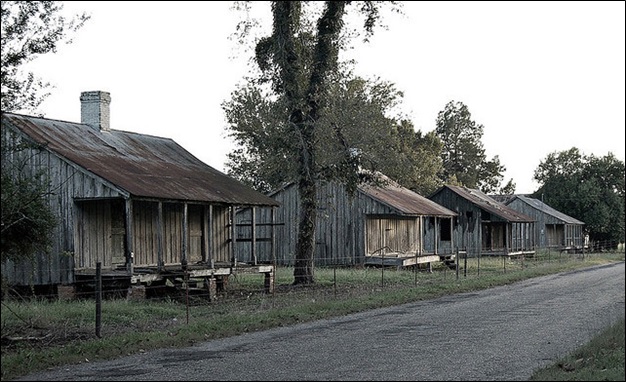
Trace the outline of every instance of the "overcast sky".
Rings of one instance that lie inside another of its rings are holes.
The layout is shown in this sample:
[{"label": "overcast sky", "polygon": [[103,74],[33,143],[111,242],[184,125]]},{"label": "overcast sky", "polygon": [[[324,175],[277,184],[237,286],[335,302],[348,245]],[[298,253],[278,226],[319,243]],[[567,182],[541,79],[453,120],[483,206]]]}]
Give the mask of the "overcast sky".
[{"label": "overcast sky", "polygon": [[[611,152],[623,162],[625,155],[625,1],[561,2],[420,2],[405,2],[404,16],[392,15],[386,18],[389,30],[379,30],[368,45],[358,44],[351,53],[358,61],[358,75],[377,76],[394,83],[404,94],[402,110],[423,133],[434,130],[437,114],[452,100],[462,102],[467,106],[475,122],[484,126],[483,143],[489,160],[497,154],[506,170],[504,182],[513,177],[518,193],[531,193],[539,187],[532,179],[534,170],[548,154],[577,147],[586,155],[604,156]],[[65,2],[65,13],[88,12],[92,17],[75,36],[73,44],[61,46],[56,54],[42,56],[29,65],[32,70],[53,85],[52,94],[39,109],[49,118],[80,122],[80,92],[90,90],[103,90],[111,93],[111,128],[171,138],[207,164],[223,172],[226,154],[234,148],[226,133],[226,123],[221,106],[247,72],[247,56],[228,38],[234,31],[240,14],[230,10],[230,2]],[[263,6],[269,11],[269,2],[257,2]]]}]

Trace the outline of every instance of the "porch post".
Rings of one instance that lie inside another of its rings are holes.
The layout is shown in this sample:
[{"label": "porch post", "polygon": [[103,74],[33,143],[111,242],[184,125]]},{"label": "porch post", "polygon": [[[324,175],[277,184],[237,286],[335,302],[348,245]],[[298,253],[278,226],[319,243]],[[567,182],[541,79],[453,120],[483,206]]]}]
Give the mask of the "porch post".
[{"label": "porch post", "polygon": [[163,204],[160,200],[157,204],[157,264],[158,270],[162,272],[165,263],[164,258],[164,236],[163,213]]},{"label": "porch post", "polygon": [[256,246],[256,207],[252,206],[254,207],[251,207],[251,260],[254,265],[257,265]]},{"label": "porch post", "polygon": [[182,244],[181,265],[183,269],[186,269],[188,262],[188,258],[187,254],[188,248],[188,204],[183,202],[182,235]]},{"label": "porch post", "polygon": [[213,267],[210,248],[210,235],[211,231],[210,226],[210,216],[212,213],[212,206],[203,206],[203,222],[202,245],[202,249],[201,247],[202,254],[201,256],[202,260],[209,264]]},{"label": "porch post", "polygon": [[230,220],[231,224],[230,225],[230,238],[231,236],[230,245],[230,250],[231,264],[236,267],[237,260],[236,253],[235,255],[236,245],[236,224],[235,219],[234,206],[230,206],[229,208]]},{"label": "porch post", "polygon": [[274,266],[274,273],[273,273],[275,276],[276,268],[276,250],[275,239],[276,241],[275,232],[275,209],[277,208],[272,206],[271,209],[271,250],[272,262]]},{"label": "porch post", "polygon": [[132,275],[134,270],[134,266],[133,261],[134,261],[133,236],[133,204],[132,199],[129,198],[125,200],[125,233],[126,264],[128,273]]}]

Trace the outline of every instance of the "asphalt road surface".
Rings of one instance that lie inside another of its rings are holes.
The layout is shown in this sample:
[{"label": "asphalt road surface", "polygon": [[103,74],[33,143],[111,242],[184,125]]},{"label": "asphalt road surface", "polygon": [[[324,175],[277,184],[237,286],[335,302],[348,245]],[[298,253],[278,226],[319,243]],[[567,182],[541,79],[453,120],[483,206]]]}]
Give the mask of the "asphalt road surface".
[{"label": "asphalt road surface", "polygon": [[206,342],[185,349],[166,349],[125,357],[111,361],[94,362],[64,367],[26,376],[22,380],[81,380],[104,381],[115,380],[136,381],[159,380],[167,381],[182,380],[401,380],[528,380],[535,369],[553,363],[589,340],[600,331],[624,317],[625,287],[625,270],[622,262],[538,278],[486,290],[449,296],[433,300],[374,310],[357,314]]}]

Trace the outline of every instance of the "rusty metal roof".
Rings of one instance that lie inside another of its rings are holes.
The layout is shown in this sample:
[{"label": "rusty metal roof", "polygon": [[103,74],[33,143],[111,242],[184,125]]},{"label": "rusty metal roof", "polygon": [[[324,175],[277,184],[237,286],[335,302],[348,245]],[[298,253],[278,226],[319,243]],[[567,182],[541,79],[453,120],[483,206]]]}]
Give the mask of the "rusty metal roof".
[{"label": "rusty metal roof", "polygon": [[431,216],[444,216],[448,217],[457,216],[456,213],[404,187],[394,184],[389,184],[382,186],[365,185],[359,186],[359,190],[363,193],[393,208],[406,215]]},{"label": "rusty metal roof", "polygon": [[472,189],[465,187],[449,185],[445,185],[434,194],[436,194],[447,188],[453,192],[471,202],[480,208],[490,213],[500,217],[502,219],[509,222],[534,222],[534,219],[526,215],[516,211],[502,203],[495,200],[477,189]]},{"label": "rusty metal roof", "polygon": [[2,113],[2,124],[9,124],[52,152],[76,164],[133,196],[137,197],[243,205],[278,206],[276,201],[202,162],[171,139],[148,135],[116,130],[100,131],[85,124],[62,121],[10,113]]},{"label": "rusty metal roof", "polygon": [[540,200],[524,195],[519,194],[514,196],[505,204],[509,204],[516,198],[537,210],[548,215],[550,215],[566,224],[584,225],[585,223],[577,219],[563,213],[551,207],[545,203]]}]

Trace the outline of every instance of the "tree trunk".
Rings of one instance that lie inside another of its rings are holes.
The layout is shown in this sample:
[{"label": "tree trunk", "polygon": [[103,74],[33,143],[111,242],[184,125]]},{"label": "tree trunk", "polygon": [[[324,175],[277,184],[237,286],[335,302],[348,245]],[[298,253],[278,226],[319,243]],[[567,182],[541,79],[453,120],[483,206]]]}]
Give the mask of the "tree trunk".
[{"label": "tree trunk", "polygon": [[301,204],[298,237],[294,273],[294,285],[314,283],[313,272],[314,256],[315,252],[316,210],[316,185],[314,179],[311,179],[303,177],[300,181],[299,187]]},{"label": "tree trunk", "polygon": [[316,189],[317,170],[315,164],[315,135],[316,125],[319,119],[319,102],[326,77],[336,68],[338,45],[337,40],[343,24],[342,20],[346,2],[326,2],[325,9],[319,21],[317,41],[313,53],[314,57],[310,77],[304,87],[300,86],[299,78],[304,67],[302,59],[299,55],[294,41],[301,17],[301,7],[299,2],[286,2],[278,1],[273,3],[274,29],[273,37],[278,53],[274,57],[280,69],[281,80],[288,106],[291,110],[289,121],[300,137],[299,174],[298,185],[301,203],[299,227],[295,258],[294,285],[314,283],[313,270],[315,247],[316,212],[317,208]]}]

